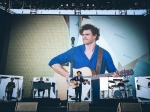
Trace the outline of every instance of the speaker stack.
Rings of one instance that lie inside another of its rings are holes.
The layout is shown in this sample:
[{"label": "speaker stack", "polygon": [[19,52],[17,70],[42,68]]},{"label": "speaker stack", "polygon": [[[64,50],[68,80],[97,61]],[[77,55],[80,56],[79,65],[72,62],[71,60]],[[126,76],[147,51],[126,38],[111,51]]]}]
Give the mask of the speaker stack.
[{"label": "speaker stack", "polygon": [[38,102],[20,102],[16,103],[16,105],[15,112],[36,112],[37,110],[37,108]]},{"label": "speaker stack", "polygon": [[68,112],[89,112],[89,103],[85,102],[72,102],[68,103]]},{"label": "speaker stack", "polygon": [[118,105],[117,112],[142,112],[141,104],[139,103],[119,103]]}]

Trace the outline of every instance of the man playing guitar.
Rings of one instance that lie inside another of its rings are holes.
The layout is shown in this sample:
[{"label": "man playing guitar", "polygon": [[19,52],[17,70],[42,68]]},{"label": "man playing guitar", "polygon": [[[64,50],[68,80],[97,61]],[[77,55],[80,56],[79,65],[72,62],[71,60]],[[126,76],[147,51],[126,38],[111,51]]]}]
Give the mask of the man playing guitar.
[{"label": "man playing guitar", "polygon": [[[103,49],[101,54],[103,58],[99,58],[99,60],[102,59],[100,63],[101,67],[100,66],[96,66],[98,61],[98,59],[99,55],[98,57],[100,46],[96,44],[96,41],[99,39],[100,35],[99,29],[93,25],[89,24],[85,24],[80,28],[79,33],[80,33],[82,37],[83,45],[81,45],[74,47],[74,53],[73,60],[74,58],[73,68],[74,68],[78,69],[83,67],[87,67],[94,71],[99,70],[100,70],[98,74],[104,74],[106,69],[109,73],[114,73],[110,76],[117,77],[118,77],[118,74],[116,74],[117,69],[116,68],[111,57],[111,56],[107,50]],[[62,65],[68,62],[71,62],[71,59],[72,49],[70,49],[65,52],[61,54],[60,54],[52,59],[51,60],[49,63],[49,65],[54,71],[62,76],[68,81],[70,75],[67,71],[63,69],[61,65]],[[92,92],[93,96],[92,97],[93,103],[98,103],[99,101],[99,92],[100,88],[99,83],[99,79],[92,82]]]},{"label": "man playing guitar", "polygon": [[14,79],[12,76],[10,83],[9,81],[6,87],[5,91],[7,94],[7,100],[8,102],[12,100],[13,87],[14,88],[15,88],[15,84],[14,81],[13,83]]},{"label": "man playing guitar", "polygon": [[69,81],[71,82],[75,85],[77,85],[75,89],[76,99],[75,97],[75,102],[77,102],[78,98],[78,94],[79,96],[79,102],[81,102],[82,86],[82,82],[86,81],[82,78],[84,77],[81,77],[82,73],[81,71],[77,71],[77,76],[76,76]]}]

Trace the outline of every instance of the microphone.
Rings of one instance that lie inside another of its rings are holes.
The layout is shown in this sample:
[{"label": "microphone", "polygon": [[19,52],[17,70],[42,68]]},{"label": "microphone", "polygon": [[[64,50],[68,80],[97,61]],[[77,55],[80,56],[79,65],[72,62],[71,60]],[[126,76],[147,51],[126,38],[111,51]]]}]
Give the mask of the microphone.
[{"label": "microphone", "polygon": [[71,60],[70,73],[70,77],[73,77],[73,62],[74,58],[73,60],[74,50],[74,44],[75,38],[73,37],[71,37],[71,43],[72,47]]},{"label": "microphone", "polygon": [[74,45],[75,38],[73,37],[71,38],[72,46]]}]

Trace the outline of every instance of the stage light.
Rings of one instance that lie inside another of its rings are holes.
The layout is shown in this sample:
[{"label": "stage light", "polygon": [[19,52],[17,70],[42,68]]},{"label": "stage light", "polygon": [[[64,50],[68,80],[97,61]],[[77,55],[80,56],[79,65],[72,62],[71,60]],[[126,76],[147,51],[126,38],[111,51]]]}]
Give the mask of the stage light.
[{"label": "stage light", "polygon": [[10,8],[11,9],[30,9],[30,7],[33,8],[40,9],[51,8],[56,9],[61,7],[62,10],[62,8],[69,9],[93,9],[97,10],[98,9],[105,10],[109,10],[114,9],[112,10],[119,9],[149,9],[150,5],[150,2],[146,0],[140,1],[142,0],[133,0],[126,2],[126,0],[93,0],[2,0],[2,1],[0,0],[0,6],[2,6],[6,8],[6,9]]},{"label": "stage light", "polygon": [[138,2],[135,2],[135,6],[138,6]]},{"label": "stage light", "polygon": [[80,6],[83,6],[83,3],[80,3]]},{"label": "stage light", "polygon": [[75,3],[72,3],[72,6],[75,6]]},{"label": "stage light", "polygon": [[108,4],[112,2],[108,1],[105,3],[109,3]]},{"label": "stage light", "polygon": [[145,3],[142,3],[142,6],[145,6]]}]

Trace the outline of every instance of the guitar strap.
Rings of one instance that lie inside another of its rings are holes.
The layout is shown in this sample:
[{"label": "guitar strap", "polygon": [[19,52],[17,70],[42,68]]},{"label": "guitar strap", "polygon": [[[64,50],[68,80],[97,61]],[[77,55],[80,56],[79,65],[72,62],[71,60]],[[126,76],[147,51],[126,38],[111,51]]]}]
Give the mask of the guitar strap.
[{"label": "guitar strap", "polygon": [[[92,99],[93,97],[92,102],[94,103],[98,103],[99,101],[99,100],[100,86],[100,84],[99,86],[100,80],[98,79],[94,80],[92,80]],[[100,74],[102,60],[103,48],[99,47],[98,52],[97,60],[96,69],[96,74],[94,75],[99,74]]]},{"label": "guitar strap", "polygon": [[96,74],[100,74],[101,66],[102,60],[103,48],[99,47],[97,60],[96,70]]}]

